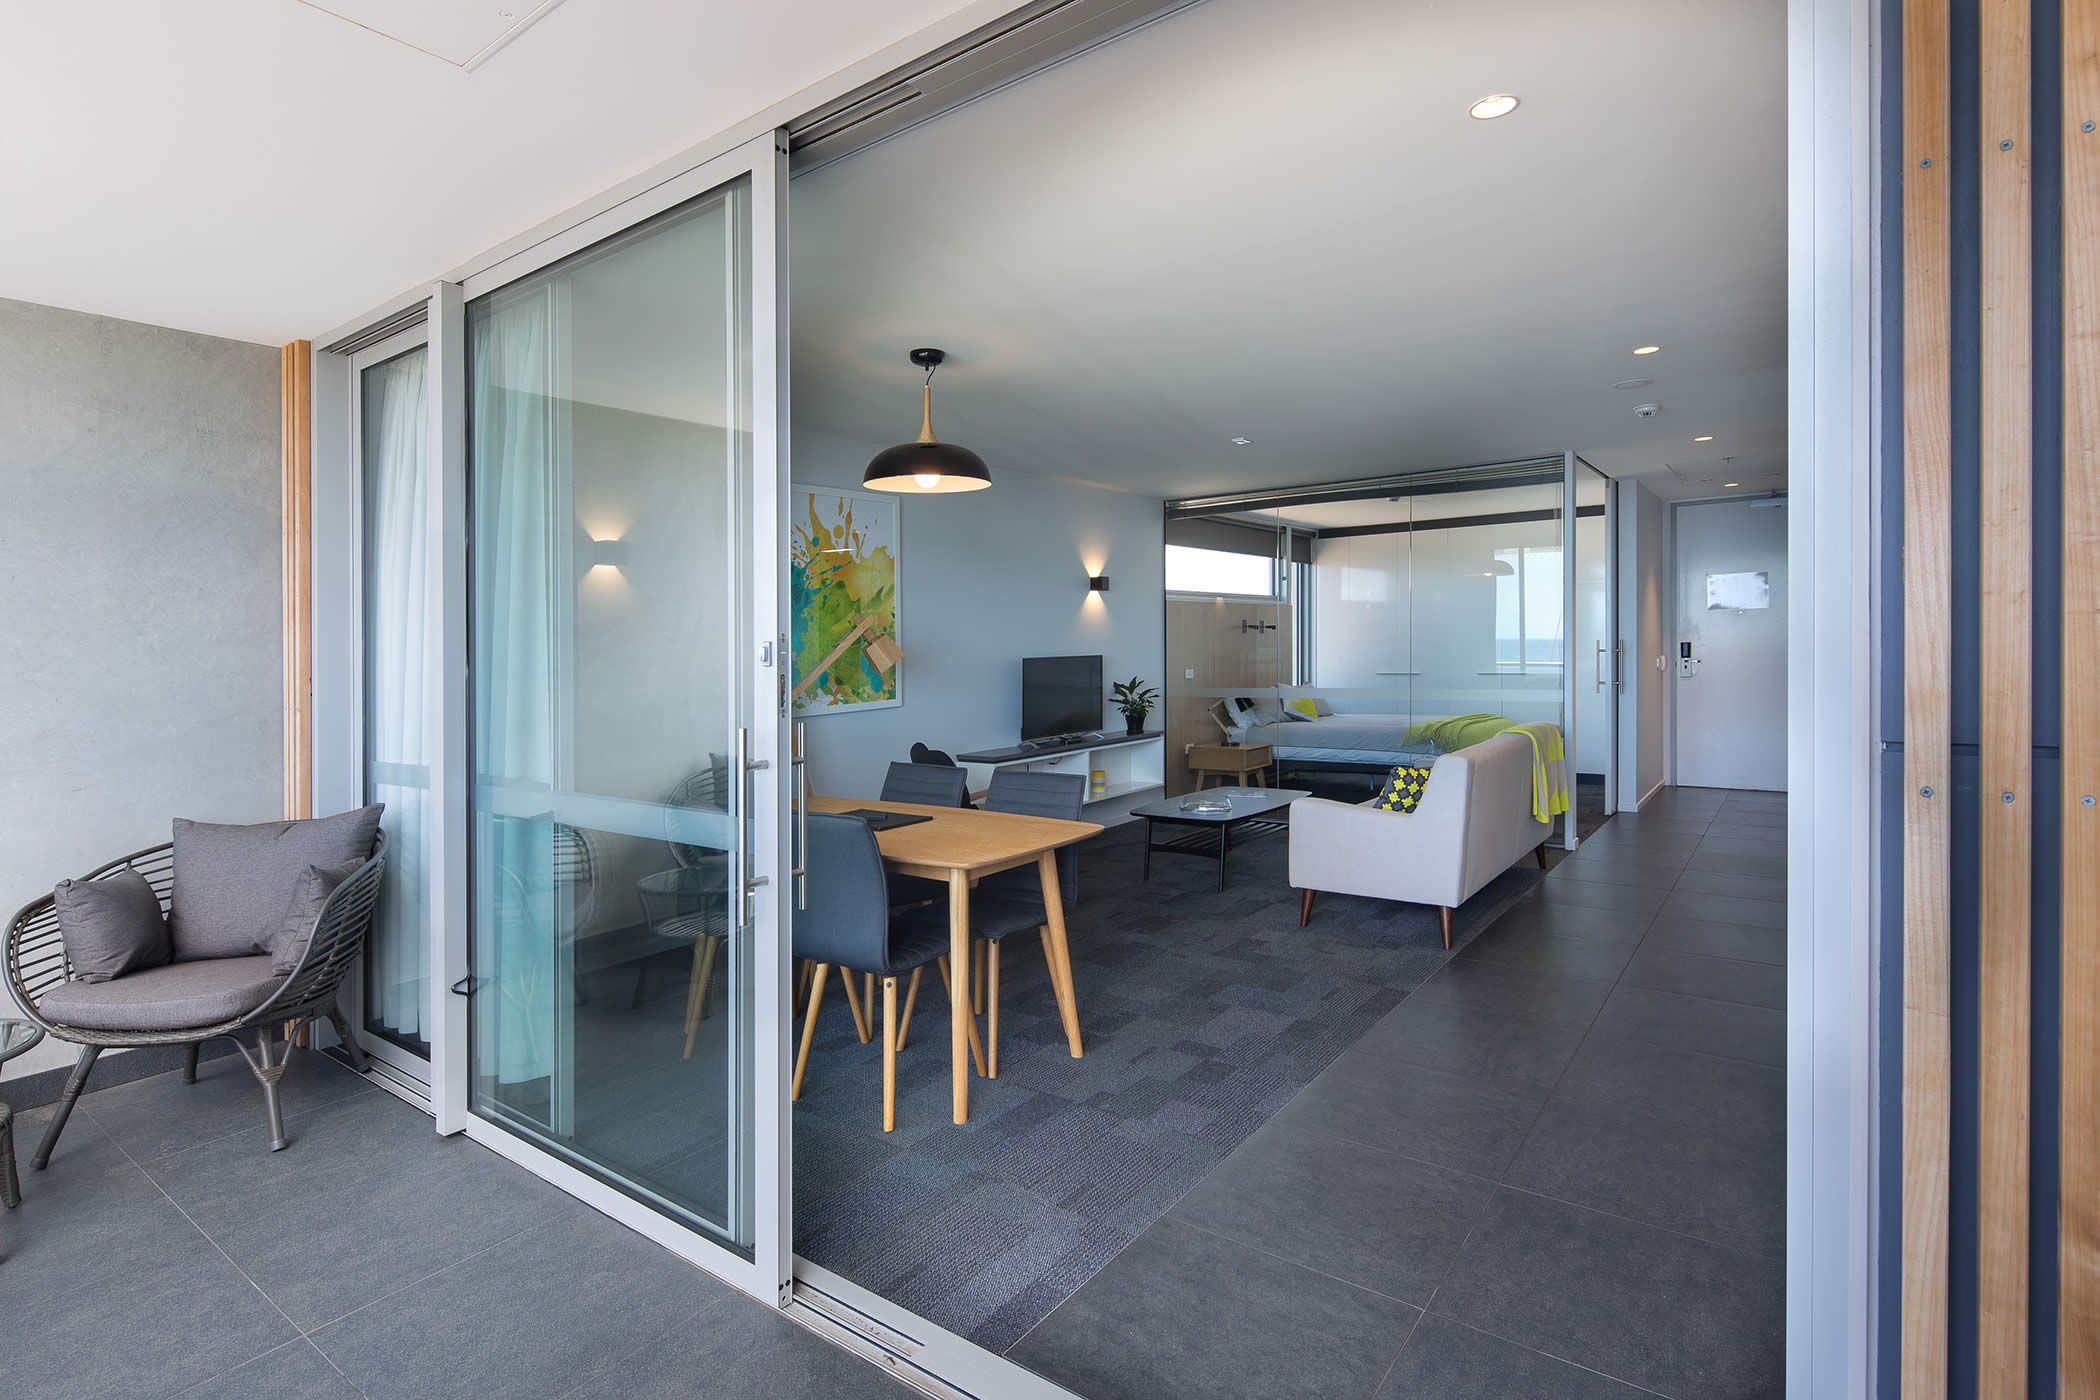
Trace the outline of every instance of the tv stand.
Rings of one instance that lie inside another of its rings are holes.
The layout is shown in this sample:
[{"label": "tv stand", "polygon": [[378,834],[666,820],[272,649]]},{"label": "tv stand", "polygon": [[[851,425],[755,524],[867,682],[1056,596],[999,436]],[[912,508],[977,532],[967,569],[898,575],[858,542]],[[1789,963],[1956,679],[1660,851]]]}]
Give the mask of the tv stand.
[{"label": "tv stand", "polygon": [[[1011,747],[956,754],[956,761],[968,770],[968,785],[973,792],[989,786],[992,774],[1003,767],[1050,772],[1072,772],[1088,779],[1085,819],[1105,825],[1128,820],[1128,807],[1157,797],[1164,788],[1164,735],[1156,730],[1133,735],[1105,735],[1098,732],[1025,741]],[[1101,770],[1107,782],[1098,792],[1091,786],[1091,772]]]}]

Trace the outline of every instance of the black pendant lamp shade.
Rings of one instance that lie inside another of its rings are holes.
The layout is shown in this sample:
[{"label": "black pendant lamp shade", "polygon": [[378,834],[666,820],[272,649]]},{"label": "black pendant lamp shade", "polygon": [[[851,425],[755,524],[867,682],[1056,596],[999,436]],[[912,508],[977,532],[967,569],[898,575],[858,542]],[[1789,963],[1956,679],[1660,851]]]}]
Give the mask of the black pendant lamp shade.
[{"label": "black pendant lamp shade", "polygon": [[930,422],[930,386],[934,371],[945,359],[944,351],[925,347],[911,351],[911,362],[926,370],[926,383],[922,391],[922,426],[917,440],[885,449],[872,459],[863,475],[864,488],[904,494],[941,494],[985,489],[992,483],[984,460],[967,448],[935,439]]}]

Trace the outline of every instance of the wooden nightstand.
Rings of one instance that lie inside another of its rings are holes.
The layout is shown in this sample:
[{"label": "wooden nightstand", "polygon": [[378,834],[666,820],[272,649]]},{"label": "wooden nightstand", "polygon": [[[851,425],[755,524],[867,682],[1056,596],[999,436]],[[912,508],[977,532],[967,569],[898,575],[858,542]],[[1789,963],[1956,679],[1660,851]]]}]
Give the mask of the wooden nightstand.
[{"label": "wooden nightstand", "polygon": [[1273,746],[1268,744],[1241,745],[1197,744],[1188,753],[1188,765],[1200,789],[1207,787],[1212,777],[1224,779],[1227,786],[1267,786],[1267,770],[1275,763]]}]

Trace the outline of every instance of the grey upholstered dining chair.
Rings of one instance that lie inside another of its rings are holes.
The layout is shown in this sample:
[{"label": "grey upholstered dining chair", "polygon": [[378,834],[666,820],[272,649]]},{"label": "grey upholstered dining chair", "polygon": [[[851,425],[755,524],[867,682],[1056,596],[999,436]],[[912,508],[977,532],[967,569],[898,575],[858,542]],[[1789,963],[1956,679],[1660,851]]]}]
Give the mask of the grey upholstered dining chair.
[{"label": "grey upholstered dining chair", "polygon": [[[1039,870],[1032,864],[982,877],[971,896],[970,929],[981,950],[979,958],[984,967],[984,1011],[989,1021],[985,1034],[989,1077],[996,1077],[999,1009],[1000,944],[1008,934],[1033,930],[1039,933],[1047,962],[1055,969]],[[1087,779],[1077,774],[1048,773],[1018,769],[996,769],[985,799],[985,810],[1076,821],[1083,820]],[[1056,853],[1061,903],[1067,911],[1076,906],[1078,883],[1077,846],[1066,845]]]},{"label": "grey upholstered dining chair", "polygon": [[[860,973],[880,978],[882,991],[883,1131],[894,1129],[896,1063],[927,963],[935,963],[951,997],[967,993],[954,986],[946,957],[949,935],[945,908],[925,907],[892,913],[888,903],[886,873],[874,833],[863,817],[811,813],[807,820],[807,905],[794,917],[793,954],[814,965],[790,1096],[801,1099],[824,989],[830,969],[839,968],[860,1043],[871,1040],[873,1006],[863,1008],[856,984]],[[897,1002],[897,980],[906,972],[912,974],[901,1018]],[[969,1041],[981,1073],[986,1064],[971,1016]]]},{"label": "grey upholstered dining chair", "polygon": [[[337,1003],[338,990],[371,929],[386,861],[386,835],[377,831],[369,856],[325,899],[291,973],[277,975],[270,956],[205,958],[174,963],[97,983],[77,983],[61,937],[54,896],[48,893],[19,910],[6,927],[5,954],[7,982],[23,1014],[56,1038],[83,1047],[32,1162],[33,1169],[44,1169],[102,1050],[167,1045],[186,1046],[184,1082],[195,1083],[200,1045],[219,1037],[232,1041],[263,1089],[271,1151],[287,1147],[278,1090],[293,1045],[288,1032],[294,1022],[325,1017],[332,1023],[354,1068],[362,1072],[367,1061]],[[172,842],[116,859],[80,878],[85,881],[106,879],[133,869],[146,878],[165,912],[172,900],[175,874]],[[254,1052],[239,1037],[253,1031]]]},{"label": "grey upholstered dining chair", "polygon": [[[891,762],[880,791],[880,801],[947,807],[968,807],[967,770],[951,765]],[[926,877],[900,875],[891,877],[889,901],[897,910],[947,899],[946,885]]]}]

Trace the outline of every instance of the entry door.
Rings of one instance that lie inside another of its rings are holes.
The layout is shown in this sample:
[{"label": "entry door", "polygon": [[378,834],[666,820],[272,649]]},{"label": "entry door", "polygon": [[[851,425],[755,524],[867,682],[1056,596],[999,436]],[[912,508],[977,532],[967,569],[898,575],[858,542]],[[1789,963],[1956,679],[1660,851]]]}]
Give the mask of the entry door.
[{"label": "entry door", "polygon": [[1786,633],[1787,525],[1784,505],[1771,501],[1726,501],[1681,505],[1675,511],[1677,626],[1674,666],[1676,783],[1683,786],[1784,790],[1786,769]]},{"label": "entry door", "polygon": [[771,139],[650,198],[656,209],[614,213],[465,286],[462,325],[469,682],[466,886],[471,974],[454,988],[466,1002],[466,1129],[764,1297],[786,1282],[782,740],[783,460],[779,278],[781,155]]}]

